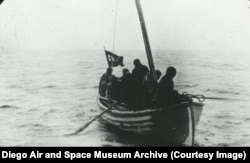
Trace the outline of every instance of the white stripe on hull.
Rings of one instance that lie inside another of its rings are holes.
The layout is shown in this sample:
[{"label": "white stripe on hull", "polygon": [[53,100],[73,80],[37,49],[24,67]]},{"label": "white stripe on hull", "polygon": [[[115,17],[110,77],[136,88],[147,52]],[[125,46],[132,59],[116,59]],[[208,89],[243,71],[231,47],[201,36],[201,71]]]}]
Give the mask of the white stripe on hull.
[{"label": "white stripe on hull", "polygon": [[150,121],[148,121],[144,122],[146,121],[140,122],[142,121],[138,122],[134,122],[132,123],[128,122],[114,121],[106,116],[101,117],[105,120],[106,120],[115,124],[119,127],[119,126],[132,127],[149,127],[154,125],[155,124]]},{"label": "white stripe on hull", "polygon": [[111,114],[106,114],[102,116],[113,121],[121,122],[125,122],[129,123],[131,122],[135,123],[138,122],[149,121],[151,118],[151,116],[135,117],[119,117],[111,116]]},{"label": "white stripe on hull", "polygon": [[108,123],[120,128],[121,129],[125,131],[128,131],[136,133],[143,133],[147,132],[152,131],[152,123],[148,123],[136,124],[130,125],[132,124],[123,123],[115,122],[105,118],[106,117],[102,117],[104,120],[108,122]]}]

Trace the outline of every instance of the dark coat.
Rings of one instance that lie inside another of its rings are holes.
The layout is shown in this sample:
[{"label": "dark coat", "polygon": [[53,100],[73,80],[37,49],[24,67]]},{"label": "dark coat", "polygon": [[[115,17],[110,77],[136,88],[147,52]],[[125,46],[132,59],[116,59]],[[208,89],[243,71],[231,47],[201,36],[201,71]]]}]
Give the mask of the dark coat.
[{"label": "dark coat", "polygon": [[178,92],[174,90],[174,83],[172,79],[165,75],[166,76],[163,76],[159,83],[158,89],[157,92],[157,96],[156,98],[158,105],[163,106],[167,105],[172,104],[174,100],[178,93]]},{"label": "dark coat", "polygon": [[141,85],[144,79],[145,75],[149,72],[148,68],[144,65],[139,65],[137,66],[133,69],[132,74],[134,78],[137,85]]}]

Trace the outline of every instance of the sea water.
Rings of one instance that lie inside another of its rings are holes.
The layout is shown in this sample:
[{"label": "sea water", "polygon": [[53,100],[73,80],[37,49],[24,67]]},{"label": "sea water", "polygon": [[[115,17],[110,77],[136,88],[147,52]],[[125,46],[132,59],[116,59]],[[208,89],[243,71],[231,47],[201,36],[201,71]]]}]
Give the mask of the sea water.
[{"label": "sea water", "polygon": [[[143,141],[143,137],[136,137],[115,131],[106,126],[102,120],[97,120],[90,125],[86,130],[77,135],[71,136],[64,136],[75,131],[80,127],[91,120],[100,113],[96,100],[97,98],[99,80],[101,75],[106,71],[107,63],[105,55],[103,50],[9,50],[0,52],[0,146],[127,146],[148,145]],[[173,51],[153,50],[155,66],[164,74],[168,66],[174,66],[177,70],[177,75],[174,79],[175,87],[180,93],[185,92],[192,94],[201,94],[209,98],[203,103],[205,104],[202,116],[196,132],[195,141],[196,146],[250,146],[250,115],[249,111],[250,105],[250,62],[246,54],[241,53],[233,54],[211,52]],[[121,50],[116,50],[118,54],[124,56],[124,61],[125,67],[131,71],[133,68],[133,60],[138,57],[143,64],[147,64],[146,56],[144,51],[136,50],[127,51]],[[116,76],[121,76],[122,68],[118,67],[113,69]]]}]

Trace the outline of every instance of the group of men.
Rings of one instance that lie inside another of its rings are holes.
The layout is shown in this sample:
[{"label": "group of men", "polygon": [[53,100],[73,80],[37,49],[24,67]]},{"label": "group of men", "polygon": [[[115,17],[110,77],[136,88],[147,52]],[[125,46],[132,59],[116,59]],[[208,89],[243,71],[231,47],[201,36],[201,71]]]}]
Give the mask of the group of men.
[{"label": "group of men", "polygon": [[146,66],[142,64],[139,59],[134,59],[134,68],[131,73],[127,68],[124,68],[121,77],[117,77],[112,74],[113,69],[109,67],[106,72],[102,76],[99,85],[99,93],[101,96],[106,97],[123,102],[127,104],[133,108],[145,108],[155,106],[159,107],[168,105],[172,104],[177,96],[178,96],[178,92],[174,90],[174,84],[173,79],[176,74],[176,69],[173,67],[168,67],[164,76],[160,80],[161,74],[160,70],[156,70],[157,79],[155,80],[152,74]]}]

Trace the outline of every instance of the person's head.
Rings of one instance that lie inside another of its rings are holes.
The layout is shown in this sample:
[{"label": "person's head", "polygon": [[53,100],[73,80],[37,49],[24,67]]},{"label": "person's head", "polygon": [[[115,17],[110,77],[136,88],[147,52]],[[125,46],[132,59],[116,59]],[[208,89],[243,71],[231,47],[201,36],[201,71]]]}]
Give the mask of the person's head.
[{"label": "person's head", "polygon": [[112,74],[113,70],[113,69],[109,67],[108,69],[107,67],[107,74],[110,75]]},{"label": "person's head", "polygon": [[129,70],[126,68],[125,67],[122,71],[124,77],[127,73],[129,73]]},{"label": "person's head", "polygon": [[166,75],[171,78],[174,78],[176,74],[176,69],[173,67],[168,67],[166,71]]},{"label": "person's head", "polygon": [[159,78],[160,80],[160,78],[162,74],[160,70],[156,70],[157,81]]},{"label": "person's head", "polygon": [[140,60],[139,59],[135,59],[134,62],[133,62],[135,67],[142,65],[141,64]]}]

